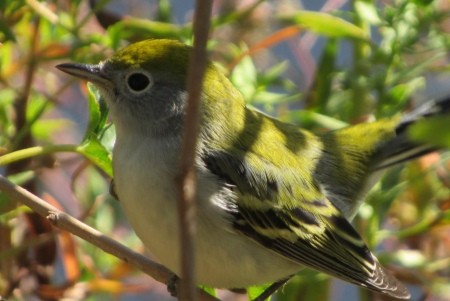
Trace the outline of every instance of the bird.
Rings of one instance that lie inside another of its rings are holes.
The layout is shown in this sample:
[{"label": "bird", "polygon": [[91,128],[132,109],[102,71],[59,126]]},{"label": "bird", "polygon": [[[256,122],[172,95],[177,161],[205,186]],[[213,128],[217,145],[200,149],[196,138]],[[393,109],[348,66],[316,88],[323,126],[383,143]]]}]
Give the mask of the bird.
[{"label": "bird", "polygon": [[[423,119],[449,113],[450,100],[431,101],[410,112],[371,122],[358,124],[327,132],[314,133],[292,124],[283,122],[246,105],[242,95],[215,63],[208,61],[203,80],[200,101],[199,135],[195,155],[195,171],[197,179],[197,233],[194,241],[197,279],[199,284],[219,288],[241,288],[275,282],[289,277],[308,267],[376,292],[401,300],[411,298],[407,288],[382,265],[350,223],[369,190],[387,168],[435,151],[437,147],[411,140],[407,133],[410,126]],[[151,39],[130,44],[99,64],[66,63],[56,66],[62,71],[95,84],[108,106],[110,117],[117,131],[113,155],[114,188],[130,224],[151,254],[160,262],[180,275],[180,249],[178,224],[176,179],[179,170],[187,94],[186,80],[192,48],[179,41],[166,39]]]}]

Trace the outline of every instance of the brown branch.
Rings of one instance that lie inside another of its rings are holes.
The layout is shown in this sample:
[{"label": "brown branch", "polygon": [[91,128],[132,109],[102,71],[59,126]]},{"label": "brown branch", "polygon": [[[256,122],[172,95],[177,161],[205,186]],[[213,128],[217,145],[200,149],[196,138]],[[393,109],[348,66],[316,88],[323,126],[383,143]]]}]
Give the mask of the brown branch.
[{"label": "brown branch", "polygon": [[194,164],[195,164],[197,138],[199,130],[200,110],[200,99],[204,72],[207,62],[207,56],[206,47],[208,39],[212,6],[212,0],[197,0],[195,9],[194,20],[194,48],[191,55],[187,81],[188,99],[184,124],[183,143],[182,147],[180,173],[178,186],[179,190],[179,211],[181,270],[181,277],[183,280],[180,293],[181,300],[192,301],[196,300],[196,292],[195,261],[194,238],[196,231],[196,177]]},{"label": "brown branch", "polygon": [[[40,215],[48,219],[54,226],[67,231],[85,240],[98,247],[104,251],[133,265],[156,280],[162,283],[167,283],[176,277],[171,271],[162,265],[155,262],[149,259],[145,256],[130,249],[111,238],[103,234],[97,230],[81,222],[75,218],[59,210],[45,201],[21,187],[12,183],[4,177],[0,175],[0,191],[4,193],[12,199],[24,204]],[[218,299],[208,294],[202,290],[197,289],[197,293],[202,301],[218,301]],[[182,285],[182,281],[179,283]]]}]

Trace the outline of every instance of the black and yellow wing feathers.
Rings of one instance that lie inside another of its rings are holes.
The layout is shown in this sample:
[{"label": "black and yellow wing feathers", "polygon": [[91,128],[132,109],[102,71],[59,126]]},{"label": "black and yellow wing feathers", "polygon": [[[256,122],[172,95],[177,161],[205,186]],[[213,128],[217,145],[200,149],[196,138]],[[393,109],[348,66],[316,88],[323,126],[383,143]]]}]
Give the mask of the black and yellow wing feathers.
[{"label": "black and yellow wing feathers", "polygon": [[[248,153],[211,151],[203,155],[202,159],[209,171],[217,176],[237,196],[229,202],[234,202],[229,213],[235,230],[279,254],[299,263],[361,286],[402,299],[409,299],[409,294],[405,287],[382,267],[350,224],[320,190],[320,186],[309,179],[299,179],[294,168],[285,167],[281,169],[254,154]],[[279,198],[290,198],[283,201]]]}]

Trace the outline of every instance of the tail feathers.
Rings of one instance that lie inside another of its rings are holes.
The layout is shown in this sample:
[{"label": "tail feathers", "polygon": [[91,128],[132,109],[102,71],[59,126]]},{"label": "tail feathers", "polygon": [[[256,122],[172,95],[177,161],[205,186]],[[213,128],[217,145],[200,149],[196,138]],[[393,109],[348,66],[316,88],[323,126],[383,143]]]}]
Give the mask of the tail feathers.
[{"label": "tail feathers", "polygon": [[437,150],[437,146],[421,144],[410,139],[407,132],[410,126],[420,120],[436,116],[450,115],[450,97],[437,101],[430,101],[419,107],[411,112],[404,115],[396,129],[396,136],[381,147],[379,155],[382,159],[379,164],[375,168],[375,170],[379,170],[401,163],[405,162]]},{"label": "tail feathers", "polygon": [[382,267],[376,259],[375,261],[375,266],[372,277],[366,284],[369,289],[385,294],[397,299],[409,300],[411,296],[406,287],[398,280],[391,274]]},{"label": "tail feathers", "polygon": [[420,106],[416,109],[409,113],[405,114],[397,128],[397,134],[401,134],[412,124],[421,119],[430,117],[435,116],[439,116],[443,115],[450,114],[450,97],[444,99],[436,101],[429,101],[424,104]]}]

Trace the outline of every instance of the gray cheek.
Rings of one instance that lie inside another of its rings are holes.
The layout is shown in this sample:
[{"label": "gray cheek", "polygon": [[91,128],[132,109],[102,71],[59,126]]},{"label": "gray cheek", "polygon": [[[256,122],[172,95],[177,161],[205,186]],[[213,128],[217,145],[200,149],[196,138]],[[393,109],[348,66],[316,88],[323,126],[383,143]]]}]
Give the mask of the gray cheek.
[{"label": "gray cheek", "polygon": [[182,115],[184,114],[186,93],[176,91],[178,90],[160,89],[162,90],[154,91],[146,96],[145,102],[144,106],[146,111],[150,113],[154,121],[161,120],[165,120],[174,116]]},{"label": "gray cheek", "polygon": [[111,110],[114,107],[115,114],[119,114],[121,119],[127,119],[127,123],[131,121],[130,119],[144,120],[151,123],[160,122],[165,123],[177,116],[179,117],[184,115],[185,103],[186,103],[187,93],[173,85],[165,85],[160,83],[153,86],[151,90],[141,95],[133,95],[128,91],[119,91],[118,96],[114,96],[111,92],[114,89],[109,89],[110,93],[107,97],[111,100],[107,102],[110,104]]}]

